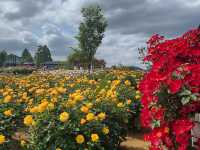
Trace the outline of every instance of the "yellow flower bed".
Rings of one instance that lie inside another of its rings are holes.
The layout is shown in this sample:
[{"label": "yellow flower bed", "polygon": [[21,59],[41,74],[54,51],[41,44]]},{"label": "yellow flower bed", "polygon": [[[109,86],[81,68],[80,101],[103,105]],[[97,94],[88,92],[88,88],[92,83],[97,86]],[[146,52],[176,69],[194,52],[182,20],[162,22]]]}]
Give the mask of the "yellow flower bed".
[{"label": "yellow flower bed", "polygon": [[[90,150],[113,149],[111,150],[117,149],[119,144],[124,136],[126,136],[127,127],[131,114],[130,112],[138,113],[140,108],[140,93],[137,89],[137,84],[142,75],[140,72],[126,71],[108,71],[91,75],[70,76],[45,74],[34,73],[28,76],[0,76],[0,149],[6,150],[13,146],[13,144],[19,144],[23,149],[32,150],[82,150],[86,149]],[[12,137],[19,131],[23,131],[26,136],[17,137],[17,139]]]}]

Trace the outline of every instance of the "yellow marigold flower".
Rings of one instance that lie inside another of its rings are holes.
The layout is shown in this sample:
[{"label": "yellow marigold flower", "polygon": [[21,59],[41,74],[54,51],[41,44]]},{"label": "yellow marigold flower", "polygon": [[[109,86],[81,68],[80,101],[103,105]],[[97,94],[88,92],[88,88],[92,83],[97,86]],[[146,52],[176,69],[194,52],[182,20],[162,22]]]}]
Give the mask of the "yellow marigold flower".
[{"label": "yellow marigold flower", "polygon": [[4,92],[3,95],[4,96],[8,95],[9,93],[8,92]]},{"label": "yellow marigold flower", "polygon": [[132,101],[129,99],[127,101],[128,106],[130,104],[131,104]]},{"label": "yellow marigold flower", "polygon": [[123,103],[121,102],[117,104],[117,107],[121,107],[119,108],[124,107]]},{"label": "yellow marigold flower", "polygon": [[66,92],[66,88],[60,87],[58,87],[57,90],[59,93],[64,94]]},{"label": "yellow marigold flower", "polygon": [[81,126],[82,125],[86,123],[86,120],[82,118],[80,121]]},{"label": "yellow marigold flower", "polygon": [[132,83],[128,80],[127,79],[124,83],[126,84],[124,85],[130,86],[131,84]]},{"label": "yellow marigold flower", "polygon": [[138,94],[140,94],[142,93],[138,90],[137,89],[136,94],[140,95]]},{"label": "yellow marigold flower", "polygon": [[136,95],[135,97],[137,100],[141,98],[141,96],[140,95]]},{"label": "yellow marigold flower", "polygon": [[44,112],[48,106],[49,102],[48,104],[48,101],[45,101],[41,103],[38,107],[38,111],[40,112]]},{"label": "yellow marigold flower", "polygon": [[99,141],[99,137],[98,134],[92,134],[91,137],[91,141],[94,142],[98,142]]},{"label": "yellow marigold flower", "polygon": [[106,118],[106,114],[102,112],[98,114],[98,118],[101,120],[104,120]]},{"label": "yellow marigold flower", "polygon": [[87,122],[88,121],[91,121],[95,119],[95,117],[93,113],[88,113],[86,117]]},{"label": "yellow marigold flower", "polygon": [[43,89],[37,89],[35,93],[39,95],[40,95],[44,94],[45,90]]},{"label": "yellow marigold flower", "polygon": [[5,111],[4,110],[4,115],[7,116],[12,116],[12,110],[10,109]]},{"label": "yellow marigold flower", "polygon": [[34,121],[32,115],[27,115],[24,119],[24,124],[28,126],[34,125]]},{"label": "yellow marigold flower", "polygon": [[50,95],[54,95],[54,96],[58,95],[58,91],[55,89],[51,91]]},{"label": "yellow marigold flower", "polygon": [[76,101],[74,101],[71,99],[69,99],[66,104],[66,107],[71,107],[75,105],[76,103]]},{"label": "yellow marigold flower", "polygon": [[79,101],[83,100],[84,97],[81,95],[76,95],[74,98],[75,101]]},{"label": "yellow marigold flower", "polygon": [[84,143],[85,139],[83,135],[82,136],[81,134],[76,137],[76,141],[79,145],[80,144]]},{"label": "yellow marigold flower", "polygon": [[61,122],[67,122],[69,118],[69,114],[70,113],[64,112],[60,114],[59,118]]},{"label": "yellow marigold flower", "polygon": [[110,132],[108,127],[104,127],[102,130],[102,131],[105,135],[108,134],[110,133],[108,132]]},{"label": "yellow marigold flower", "polygon": [[54,103],[49,103],[48,105],[48,109],[51,110],[53,110],[55,106]]},{"label": "yellow marigold flower", "polygon": [[113,86],[118,86],[116,85],[120,84],[120,80],[115,80],[113,81],[112,82]]},{"label": "yellow marigold flower", "polygon": [[84,106],[82,106],[81,109],[82,112],[86,113],[90,112],[89,111],[88,107]]},{"label": "yellow marigold flower", "polygon": [[88,103],[86,105],[88,108],[92,108],[93,104],[92,103]]},{"label": "yellow marigold flower", "polygon": [[74,82],[73,84],[72,82],[69,86],[72,88],[75,86]]},{"label": "yellow marigold flower", "polygon": [[6,140],[4,135],[0,134],[0,144],[3,144],[5,141]]},{"label": "yellow marigold flower", "polygon": [[38,107],[36,106],[30,109],[31,114],[32,113],[37,113],[38,111]]},{"label": "yellow marigold flower", "polygon": [[26,143],[26,141],[22,140],[20,142],[21,146],[24,146]]},{"label": "yellow marigold flower", "polygon": [[63,150],[60,148],[56,148],[56,150]]},{"label": "yellow marigold flower", "polygon": [[101,99],[100,98],[96,98],[96,101],[97,103],[101,101]]},{"label": "yellow marigold flower", "polygon": [[4,103],[9,103],[11,101],[12,97],[13,96],[7,95],[4,99]]},{"label": "yellow marigold flower", "polygon": [[27,99],[27,92],[24,92],[22,95],[22,99]]}]

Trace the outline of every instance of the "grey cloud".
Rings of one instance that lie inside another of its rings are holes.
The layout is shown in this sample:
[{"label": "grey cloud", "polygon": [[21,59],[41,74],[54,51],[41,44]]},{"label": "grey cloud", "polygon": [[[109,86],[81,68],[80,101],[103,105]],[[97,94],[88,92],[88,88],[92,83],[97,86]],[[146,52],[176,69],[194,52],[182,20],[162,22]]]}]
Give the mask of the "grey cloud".
[{"label": "grey cloud", "polygon": [[[171,35],[175,34],[179,34],[185,31],[189,28],[195,27],[200,23],[198,19],[197,19],[200,12],[200,6],[191,8],[186,6],[184,2],[178,1],[167,1],[163,2],[163,1],[152,2],[143,0],[141,1],[123,1],[123,5],[118,1],[118,7],[115,6],[115,2],[111,0],[101,0],[102,6],[107,5],[108,8],[104,11],[110,10],[108,11],[109,30],[115,30],[124,34],[145,33],[149,35],[153,33],[161,33]],[[120,13],[112,13],[115,15],[109,15],[111,13],[121,9]]]},{"label": "grey cloud", "polygon": [[6,18],[13,21],[13,20],[24,19],[34,17],[34,16],[42,13],[48,5],[51,0],[43,0],[39,1],[35,0],[9,0],[15,2],[16,4],[16,8],[19,10],[15,12],[6,12],[8,13],[4,14],[5,18]]},{"label": "grey cloud", "polygon": [[[21,55],[22,50],[26,48],[33,50],[35,49],[37,44],[36,43],[32,41],[33,42],[24,42],[20,40],[12,39],[5,39],[7,40],[3,39],[3,41],[1,38],[0,43],[0,50],[5,50],[9,53],[13,53],[19,55]],[[32,53],[35,51],[31,51]]]},{"label": "grey cloud", "polygon": [[50,40],[48,42],[49,47],[53,50],[53,54],[55,57],[59,57],[59,56],[65,59],[66,59],[67,55],[69,54],[70,46],[74,45],[73,44],[73,41],[70,39],[66,37],[60,35],[59,37],[58,35],[56,36]]},{"label": "grey cloud", "polygon": [[112,12],[110,11],[113,11],[113,9],[118,9],[127,10],[136,6],[138,6],[142,4],[144,4],[145,0],[114,0],[116,1],[110,0],[100,0],[98,1],[101,6],[102,6],[104,10]]},{"label": "grey cloud", "polygon": [[67,55],[69,54],[70,48],[71,47],[74,45],[74,40],[70,37],[64,34],[63,32],[57,25],[53,24],[47,24],[42,27],[43,31],[43,36],[39,43],[48,45],[51,50],[52,54],[52,56],[56,59],[60,58],[66,60]]}]

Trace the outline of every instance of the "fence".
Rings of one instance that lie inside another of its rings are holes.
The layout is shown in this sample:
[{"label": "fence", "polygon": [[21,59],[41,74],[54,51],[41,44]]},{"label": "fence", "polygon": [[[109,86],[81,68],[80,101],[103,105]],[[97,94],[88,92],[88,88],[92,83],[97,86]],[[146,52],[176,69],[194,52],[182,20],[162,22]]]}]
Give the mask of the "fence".
[{"label": "fence", "polygon": [[192,143],[194,147],[196,142],[197,142],[198,138],[200,138],[200,113],[196,113],[198,114],[195,114],[194,121],[195,121],[195,125],[193,129],[192,130]]}]

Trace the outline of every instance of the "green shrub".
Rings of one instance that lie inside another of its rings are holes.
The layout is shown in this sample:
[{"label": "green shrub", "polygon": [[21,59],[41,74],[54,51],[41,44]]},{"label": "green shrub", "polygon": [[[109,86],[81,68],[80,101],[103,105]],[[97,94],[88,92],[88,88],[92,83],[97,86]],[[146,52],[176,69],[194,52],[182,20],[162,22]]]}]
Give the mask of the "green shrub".
[{"label": "green shrub", "polygon": [[30,74],[36,69],[31,68],[21,67],[9,67],[7,68],[2,68],[0,69],[0,73],[11,74],[16,74],[14,75],[20,74],[25,75]]}]

